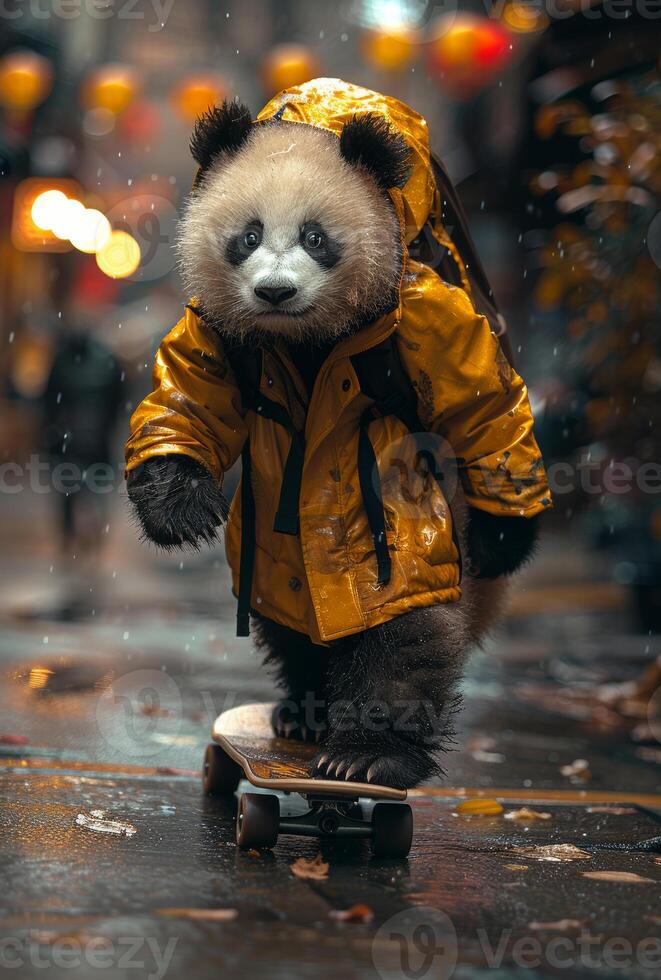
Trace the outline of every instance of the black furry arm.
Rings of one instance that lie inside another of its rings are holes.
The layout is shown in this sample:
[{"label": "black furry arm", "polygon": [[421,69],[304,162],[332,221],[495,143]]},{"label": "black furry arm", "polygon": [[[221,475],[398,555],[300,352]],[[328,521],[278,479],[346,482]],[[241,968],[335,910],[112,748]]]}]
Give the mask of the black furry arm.
[{"label": "black furry arm", "polygon": [[219,527],[227,520],[228,504],[217,482],[202,465],[187,455],[171,454],[150,458],[129,474],[127,485],[131,505],[145,537],[166,550],[188,545],[196,549],[205,543],[211,543],[217,539]]},{"label": "black furry arm", "polygon": [[470,507],[467,531],[467,545],[471,572],[475,577],[491,579],[517,571],[534,553],[538,532],[538,517],[498,516]]}]

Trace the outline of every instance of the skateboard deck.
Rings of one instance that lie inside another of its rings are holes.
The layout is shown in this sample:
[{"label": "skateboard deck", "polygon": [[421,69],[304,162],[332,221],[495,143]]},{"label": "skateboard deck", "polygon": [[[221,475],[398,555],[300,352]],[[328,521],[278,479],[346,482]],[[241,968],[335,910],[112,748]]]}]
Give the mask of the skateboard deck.
[{"label": "skateboard deck", "polygon": [[242,769],[246,779],[256,787],[276,791],[297,792],[305,795],[330,796],[337,799],[362,797],[377,800],[404,801],[407,795],[405,790],[377,784],[342,780],[312,779],[309,774],[310,762],[322,750],[319,744],[277,737],[273,732],[271,718],[275,705],[271,703],[256,703],[236,707],[221,714],[213,725],[212,738]]},{"label": "skateboard deck", "polygon": [[[206,794],[230,797],[235,793],[243,776],[261,793],[244,792],[240,794],[236,822],[236,839],[240,848],[273,847],[281,833],[322,838],[340,837],[369,838],[374,856],[400,858],[409,854],[413,832],[412,808],[405,802],[407,791],[384,785],[343,780],[313,779],[309,774],[311,762],[320,750],[320,745],[282,738],[274,734],[271,723],[274,703],[240,705],[221,714],[212,727],[212,742],[206,749],[203,768],[203,786]],[[293,814],[283,793],[305,801],[305,812]]]}]

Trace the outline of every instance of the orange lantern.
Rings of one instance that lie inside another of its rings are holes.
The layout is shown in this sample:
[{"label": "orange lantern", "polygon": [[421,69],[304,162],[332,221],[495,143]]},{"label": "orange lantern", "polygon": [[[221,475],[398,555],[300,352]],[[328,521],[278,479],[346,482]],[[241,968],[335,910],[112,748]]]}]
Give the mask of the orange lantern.
[{"label": "orange lantern", "polygon": [[86,80],[83,87],[82,98],[84,105],[91,109],[104,109],[116,116],[124,112],[134,99],[140,88],[140,81],[137,73],[131,66],[120,64],[107,64],[93,72]]},{"label": "orange lantern", "polygon": [[269,93],[274,93],[300,84],[318,76],[321,71],[317,57],[306,46],[290,44],[283,44],[275,47],[270,51],[264,63],[262,71],[263,83]]},{"label": "orange lantern", "polygon": [[428,67],[431,73],[440,77],[451,91],[459,97],[467,97],[475,93],[490,81],[503,68],[510,58],[512,46],[511,35],[501,24],[488,18],[469,14],[456,15],[452,14],[439,17],[432,27],[432,37],[428,49]]},{"label": "orange lantern", "polygon": [[369,64],[378,69],[388,71],[399,71],[409,66],[415,59],[420,41],[419,32],[409,28],[402,27],[386,31],[366,31],[361,40],[361,49],[363,57]]},{"label": "orange lantern", "polygon": [[173,90],[171,94],[171,103],[179,115],[189,122],[194,120],[208,109],[224,100],[230,93],[229,85],[223,77],[217,73],[209,72],[189,76],[181,81]]},{"label": "orange lantern", "polygon": [[53,82],[53,71],[51,63],[39,54],[27,49],[19,49],[11,52],[0,59],[0,104],[11,110],[28,112],[34,109],[45,100],[51,90]]}]

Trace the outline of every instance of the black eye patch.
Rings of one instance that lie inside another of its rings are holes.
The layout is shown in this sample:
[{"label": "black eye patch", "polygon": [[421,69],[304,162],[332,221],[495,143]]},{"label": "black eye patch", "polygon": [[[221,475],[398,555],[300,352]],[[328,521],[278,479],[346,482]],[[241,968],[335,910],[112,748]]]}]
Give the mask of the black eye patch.
[{"label": "black eye patch", "polygon": [[242,232],[231,237],[228,241],[226,246],[225,257],[228,263],[237,267],[254,253],[261,243],[263,235],[263,226],[260,221],[254,220],[247,225]]},{"label": "black eye patch", "polygon": [[300,232],[300,243],[310,257],[323,267],[329,269],[333,267],[341,257],[342,251],[340,243],[328,234],[319,222],[310,221],[305,223]]}]

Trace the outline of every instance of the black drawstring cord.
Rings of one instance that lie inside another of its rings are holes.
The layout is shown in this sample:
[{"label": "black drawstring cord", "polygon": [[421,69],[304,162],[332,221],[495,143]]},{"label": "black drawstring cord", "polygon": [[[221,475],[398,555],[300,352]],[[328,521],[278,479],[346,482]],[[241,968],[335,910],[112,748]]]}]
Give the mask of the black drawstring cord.
[{"label": "black drawstring cord", "polygon": [[387,539],[380,476],[374,450],[368,432],[369,423],[374,419],[370,408],[362,416],[360,421],[358,459],[358,470],[361,492],[374,544],[377,563],[377,581],[380,586],[390,582],[392,565]]}]

